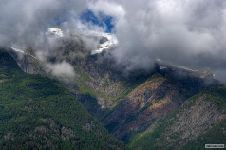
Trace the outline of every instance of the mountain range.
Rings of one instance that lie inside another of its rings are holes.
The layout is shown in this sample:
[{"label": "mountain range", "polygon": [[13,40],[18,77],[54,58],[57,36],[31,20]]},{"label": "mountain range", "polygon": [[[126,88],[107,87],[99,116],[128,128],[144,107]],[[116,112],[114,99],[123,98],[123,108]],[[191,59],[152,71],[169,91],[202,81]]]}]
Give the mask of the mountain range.
[{"label": "mountain range", "polygon": [[[54,48],[55,52],[51,56],[47,56],[47,61],[43,62],[36,57],[35,49],[29,48],[23,50],[15,48],[1,48],[0,55],[0,96],[1,94],[0,111],[1,120],[0,129],[0,146],[4,149],[120,149],[203,149],[205,144],[209,144],[213,143],[220,144],[226,142],[226,86],[217,81],[211,71],[190,69],[185,67],[166,64],[156,61],[152,68],[146,70],[142,69],[137,69],[125,71],[124,66],[118,66],[111,54],[112,46],[111,38],[101,35],[99,48],[103,50],[96,52],[88,51],[83,45],[82,39],[68,38],[59,38],[62,44]],[[72,66],[75,73],[72,77],[57,76],[47,69],[49,64],[61,63],[66,62]]]}]

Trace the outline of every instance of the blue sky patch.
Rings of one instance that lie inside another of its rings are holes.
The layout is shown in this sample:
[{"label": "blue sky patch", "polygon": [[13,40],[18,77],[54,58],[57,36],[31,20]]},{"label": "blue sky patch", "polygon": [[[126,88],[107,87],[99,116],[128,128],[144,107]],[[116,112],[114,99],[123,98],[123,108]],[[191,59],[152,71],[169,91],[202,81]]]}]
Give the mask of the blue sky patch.
[{"label": "blue sky patch", "polygon": [[97,26],[103,28],[105,32],[111,33],[114,28],[114,18],[111,16],[106,15],[102,12],[98,12],[97,16],[92,10],[88,9],[86,10],[81,14],[80,18],[82,22],[82,23],[87,24],[89,24]]},{"label": "blue sky patch", "polygon": [[[81,14],[79,18],[83,24],[93,25],[104,29],[105,32],[110,33],[113,31],[114,27],[114,17],[107,15],[102,12],[95,13],[91,10],[89,9],[85,9]],[[57,16],[48,22],[52,26],[59,26],[63,24],[69,18],[67,13],[63,13],[61,16]]]}]

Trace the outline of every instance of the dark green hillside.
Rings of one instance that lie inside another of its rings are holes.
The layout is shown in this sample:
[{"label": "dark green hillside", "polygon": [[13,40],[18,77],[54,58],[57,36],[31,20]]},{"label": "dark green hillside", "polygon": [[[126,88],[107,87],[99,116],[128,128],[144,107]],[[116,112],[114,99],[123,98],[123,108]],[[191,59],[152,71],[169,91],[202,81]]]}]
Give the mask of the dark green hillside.
[{"label": "dark green hillside", "polygon": [[56,81],[45,78],[38,75],[29,75],[22,72],[13,59],[9,55],[6,51],[0,50],[0,149],[118,149],[122,148],[122,144],[109,135],[105,129],[92,118],[78,101],[63,87]]}]

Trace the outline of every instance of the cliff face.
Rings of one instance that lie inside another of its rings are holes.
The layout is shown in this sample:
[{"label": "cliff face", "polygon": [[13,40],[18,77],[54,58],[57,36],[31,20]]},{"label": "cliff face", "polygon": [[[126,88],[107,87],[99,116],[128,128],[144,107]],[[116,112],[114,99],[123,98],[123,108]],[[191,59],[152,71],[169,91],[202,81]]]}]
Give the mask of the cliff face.
[{"label": "cliff face", "polygon": [[25,50],[22,50],[14,48],[8,48],[4,50],[6,50],[8,51],[10,55],[16,62],[19,67],[25,72],[29,74],[45,74],[44,69],[40,61],[36,58],[34,53],[32,49],[33,48],[29,48]]}]

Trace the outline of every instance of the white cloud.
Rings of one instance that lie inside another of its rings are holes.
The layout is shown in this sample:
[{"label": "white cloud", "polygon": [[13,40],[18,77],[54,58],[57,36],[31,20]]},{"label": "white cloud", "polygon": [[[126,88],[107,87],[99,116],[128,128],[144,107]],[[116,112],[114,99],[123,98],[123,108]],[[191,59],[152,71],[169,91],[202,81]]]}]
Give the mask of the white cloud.
[{"label": "white cloud", "polygon": [[[82,0],[69,0],[65,1],[57,0],[44,0],[46,1],[40,0],[1,0],[0,5],[0,40],[1,38],[0,45],[3,46],[9,46],[16,43],[22,45],[39,45],[38,44],[41,35],[43,40],[43,35],[48,27],[51,20],[64,15],[64,13],[78,14],[81,11],[86,8],[86,1]],[[76,16],[71,16],[74,17]]]},{"label": "white cloud", "polygon": [[48,71],[53,75],[60,78],[65,79],[73,79],[75,76],[74,68],[68,63],[64,61],[65,62],[53,64],[47,64],[47,71]]},{"label": "white cloud", "polygon": [[101,11],[105,13],[107,15],[115,17],[118,19],[122,18],[123,16],[124,18],[125,12],[124,8],[120,5],[111,1],[101,0],[97,0],[99,1],[90,2],[88,6],[88,8],[93,10],[94,11]]},{"label": "white cloud", "polygon": [[[226,14],[226,0],[150,0],[132,0],[128,1],[118,0],[105,1],[106,5],[113,3],[124,10],[124,14],[116,25],[116,32],[121,46],[113,53],[119,64],[127,64],[128,68],[140,67],[141,68],[148,68],[152,66],[151,64],[157,59],[176,65],[182,65],[197,68],[202,67],[206,68],[226,70],[225,63],[226,65],[226,20],[225,22]],[[101,8],[100,0],[96,4],[95,8],[106,12],[109,11]],[[109,5],[107,8],[111,8]]]}]

